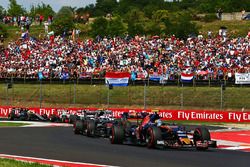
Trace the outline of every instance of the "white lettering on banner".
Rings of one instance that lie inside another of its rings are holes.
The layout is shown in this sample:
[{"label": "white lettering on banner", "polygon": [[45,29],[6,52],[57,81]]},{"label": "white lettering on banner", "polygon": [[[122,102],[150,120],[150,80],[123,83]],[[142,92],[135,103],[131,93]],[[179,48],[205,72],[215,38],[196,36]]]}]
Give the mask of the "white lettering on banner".
[{"label": "white lettering on banner", "polygon": [[48,109],[48,110],[41,108],[39,111],[40,116],[41,115],[46,114],[48,116],[55,114],[53,113],[56,112],[56,109],[52,108],[53,109]]},{"label": "white lettering on banner", "polygon": [[122,111],[112,110],[114,118],[115,117],[119,117],[117,118],[122,117],[120,116],[124,113]]},{"label": "white lettering on banner", "polygon": [[188,113],[186,113],[182,111],[178,111],[178,119],[184,119],[189,120],[190,114]]},{"label": "white lettering on banner", "polygon": [[171,119],[173,117],[171,112],[163,112],[159,114],[161,118]]},{"label": "white lettering on banner", "polygon": [[4,109],[5,108],[0,108],[0,112],[1,114],[0,115],[9,116],[7,115],[11,112],[12,108],[8,108]]},{"label": "white lettering on banner", "polygon": [[241,121],[242,115],[241,113],[237,114],[239,113],[231,113],[231,111],[228,115],[229,120],[237,120],[239,123]]},{"label": "white lettering on banner", "polygon": [[190,113],[182,111],[179,111],[178,114],[178,119],[193,120],[205,120],[203,119],[208,120],[222,120],[223,118],[223,114],[212,113],[208,113],[204,112],[203,113],[193,112]]},{"label": "white lettering on banner", "polygon": [[192,112],[191,114],[191,118],[194,119],[200,119],[215,120],[219,120],[223,119],[223,114],[211,113],[205,113],[207,112],[202,113]]},{"label": "white lettering on banner", "polygon": [[74,110],[68,110],[68,113],[71,114],[76,114],[76,111]]},{"label": "white lettering on banner", "polygon": [[250,120],[250,114],[246,113],[243,113],[243,120],[248,121],[246,120]]}]

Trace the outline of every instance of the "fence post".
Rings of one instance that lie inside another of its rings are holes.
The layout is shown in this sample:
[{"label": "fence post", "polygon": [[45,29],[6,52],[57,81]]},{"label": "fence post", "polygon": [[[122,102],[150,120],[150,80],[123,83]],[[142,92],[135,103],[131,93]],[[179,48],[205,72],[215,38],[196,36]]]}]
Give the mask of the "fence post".
[{"label": "fence post", "polygon": [[181,109],[183,109],[183,84],[182,82],[181,93]]},{"label": "fence post", "polygon": [[146,108],[146,83],[144,79],[144,111]]},{"label": "fence post", "polygon": [[42,108],[42,79],[40,79],[40,108]]},{"label": "fence post", "polygon": [[11,78],[11,86],[12,90],[11,101],[11,107],[13,104],[13,100],[14,102],[13,97],[14,93],[14,89],[13,76]]},{"label": "fence post", "polygon": [[6,89],[6,103],[7,107],[9,104],[8,93],[8,88],[9,90],[8,85],[8,84],[7,82]]},{"label": "fence post", "polygon": [[177,86],[179,87],[180,81],[180,75],[178,74]]},{"label": "fence post", "polygon": [[74,79],[74,95],[73,104],[77,103],[76,102],[76,83]]},{"label": "fence post", "polygon": [[130,85],[128,85],[128,104],[130,107],[131,103],[130,90]]},{"label": "fence post", "polygon": [[208,75],[208,80],[209,88],[211,85],[211,78],[209,73]]},{"label": "fence post", "polygon": [[110,95],[109,88],[108,86],[108,90],[107,101],[107,108],[109,108],[110,99]]},{"label": "fence post", "polygon": [[226,87],[223,81],[221,84],[221,103],[220,110],[223,110],[224,106],[224,92],[226,89]]},{"label": "fence post", "polygon": [[221,94],[221,99],[220,100],[221,102],[220,106],[220,110],[222,110],[223,106],[223,92],[222,83],[221,86],[221,92],[220,90]]},{"label": "fence post", "polygon": [[69,93],[69,104],[71,104],[71,91],[72,93],[71,88],[72,83],[71,82],[71,78],[69,81],[69,90],[70,88]]}]

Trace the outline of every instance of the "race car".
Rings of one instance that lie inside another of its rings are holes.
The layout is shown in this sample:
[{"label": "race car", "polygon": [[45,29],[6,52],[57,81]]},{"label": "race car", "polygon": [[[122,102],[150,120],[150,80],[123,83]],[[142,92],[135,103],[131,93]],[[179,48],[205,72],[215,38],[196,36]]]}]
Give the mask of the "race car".
[{"label": "race car", "polygon": [[101,137],[108,137],[110,136],[111,128],[115,120],[113,116],[112,117],[112,112],[108,110],[98,110],[94,111],[85,111],[85,114],[77,119],[73,126],[73,130],[75,134],[81,134],[86,135],[90,137],[98,136]]},{"label": "race car", "polygon": [[30,121],[48,121],[48,118],[46,114],[42,115],[40,115],[27,109],[23,108],[13,108],[11,112],[9,113],[8,118],[9,120],[13,120]]},{"label": "race car", "polygon": [[67,110],[63,110],[59,112],[62,113],[58,115],[54,114],[50,115],[49,119],[50,119],[51,122],[57,122],[68,123],[73,124],[79,117],[83,115],[84,110],[80,110],[73,114],[74,113],[71,113]]},{"label": "race car", "polygon": [[[216,141],[211,141],[210,133],[206,127],[198,127],[193,130],[195,131],[187,131],[185,127],[181,126],[166,124],[162,123],[158,114],[156,113],[150,114],[146,113],[137,116],[137,122],[132,123],[129,119],[129,113],[124,113],[122,117],[122,124],[113,124],[111,131],[110,140],[112,144],[130,144],[147,146],[149,148],[155,148],[158,146],[168,147],[173,148],[194,147],[199,150],[205,150],[209,147],[216,147]],[[142,119],[139,124],[138,119]]]}]

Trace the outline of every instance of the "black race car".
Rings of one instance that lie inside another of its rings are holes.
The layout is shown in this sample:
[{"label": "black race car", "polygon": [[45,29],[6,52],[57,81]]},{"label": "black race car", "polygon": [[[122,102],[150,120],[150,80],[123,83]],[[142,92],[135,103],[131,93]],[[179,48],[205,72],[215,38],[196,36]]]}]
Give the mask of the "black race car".
[{"label": "black race car", "polygon": [[46,114],[42,115],[40,115],[36,113],[32,112],[27,109],[23,108],[13,108],[11,112],[9,113],[8,118],[9,120],[13,120],[30,121],[48,121],[48,118]]},{"label": "black race car", "polygon": [[104,137],[108,137],[110,136],[111,128],[115,120],[112,115],[112,112],[108,110],[98,110],[96,111],[85,111],[85,112],[82,116],[78,116],[78,120],[76,120],[73,126],[73,130],[75,134],[82,134],[93,137],[95,136]]},{"label": "black race car", "polygon": [[54,114],[50,115],[49,120],[52,122],[67,123],[74,124],[74,123],[77,119],[78,121],[80,117],[84,114],[85,110],[79,110],[75,112],[77,113],[71,113],[67,110],[60,110],[59,113],[61,114],[56,115],[58,114]]},{"label": "black race car", "polygon": [[[129,121],[129,113],[123,113],[122,120],[120,124],[114,124],[111,131],[110,140],[112,144],[130,144],[147,146],[149,148],[154,148],[158,146],[169,147],[174,148],[191,147],[195,147],[200,150],[205,150],[209,147],[216,147],[216,141],[211,141],[210,133],[207,128],[203,127],[198,127],[193,131],[189,131],[185,130],[185,127],[181,126],[174,125],[169,125],[162,123],[158,114],[157,113],[149,114],[145,113],[140,115],[136,117],[137,119],[137,123]],[[138,119],[141,119],[140,124]]]}]

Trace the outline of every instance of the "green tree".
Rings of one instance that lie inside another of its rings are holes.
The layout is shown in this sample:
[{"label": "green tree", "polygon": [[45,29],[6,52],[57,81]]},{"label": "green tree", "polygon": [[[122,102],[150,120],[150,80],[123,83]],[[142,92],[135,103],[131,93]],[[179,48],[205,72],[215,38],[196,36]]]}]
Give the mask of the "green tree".
[{"label": "green tree", "polygon": [[4,36],[2,37],[7,38],[8,36],[7,26],[1,23],[0,24],[0,36]]},{"label": "green tree", "polygon": [[114,19],[109,20],[103,17],[99,17],[95,19],[95,20],[91,25],[91,35],[92,37],[96,37],[97,35],[102,36],[117,36],[122,35],[126,32],[126,28],[120,16],[118,15],[114,17]]},{"label": "green tree", "polygon": [[91,5],[87,5],[84,9],[83,7],[77,9],[76,12],[78,15],[83,15],[87,13],[91,16],[94,16],[95,14],[95,8],[94,4],[89,4]]},{"label": "green tree", "polygon": [[153,11],[152,19],[157,23],[164,22],[165,20],[169,20],[170,14],[167,10],[158,10],[154,12]]},{"label": "green tree", "polygon": [[0,19],[2,19],[4,17],[5,13],[6,12],[4,8],[0,5]]},{"label": "green tree", "polygon": [[96,37],[98,35],[103,36],[107,36],[108,34],[108,23],[107,19],[106,19],[103,17],[99,17],[97,18],[96,18],[94,22],[91,25],[91,35],[92,37]]},{"label": "green tree", "polygon": [[198,34],[198,28],[195,23],[191,22],[191,16],[186,12],[179,12],[174,14],[173,13],[171,20],[170,18],[169,26],[168,30],[169,30],[168,34],[170,35],[174,34],[179,38],[185,39],[186,38],[190,35],[193,34]]},{"label": "green tree", "polygon": [[104,16],[109,13],[113,13],[114,12],[117,5],[117,1],[115,0],[96,0],[96,9],[99,11],[103,11],[101,12],[100,12],[98,16]]},{"label": "green tree", "polygon": [[55,14],[54,10],[52,8],[49,4],[45,4],[42,2],[43,3],[39,4],[36,6],[33,5],[31,8],[30,12],[30,16],[35,17],[37,15],[42,15],[46,18],[48,18],[50,16],[54,16]]},{"label": "green tree", "polygon": [[108,25],[107,29],[108,35],[113,36],[123,35],[126,31],[126,27],[124,25],[120,16],[116,16],[115,18],[109,21],[108,20]]},{"label": "green tree", "polygon": [[60,35],[66,32],[72,31],[75,27],[73,20],[74,19],[74,15],[72,11],[71,7],[63,6],[55,16],[54,20],[51,26],[52,30],[56,33],[54,34]]},{"label": "green tree", "polygon": [[146,31],[146,23],[148,20],[149,19],[145,17],[144,12],[143,12],[138,9],[133,9],[127,13],[125,17],[127,19],[125,19],[128,24],[128,33],[133,36],[134,35],[145,35]]},{"label": "green tree", "polygon": [[17,4],[16,0],[9,0],[8,14],[12,16],[16,16],[23,15],[27,12],[25,10],[21,5]]}]

